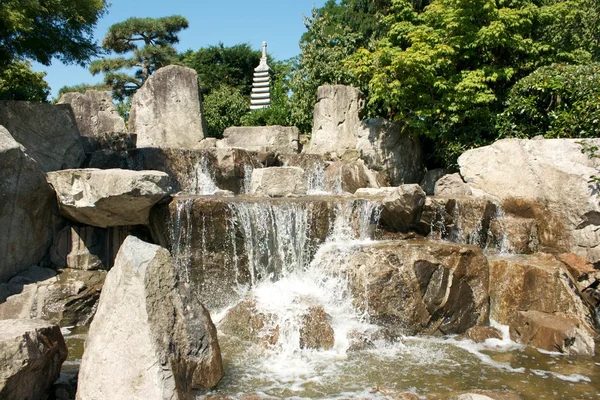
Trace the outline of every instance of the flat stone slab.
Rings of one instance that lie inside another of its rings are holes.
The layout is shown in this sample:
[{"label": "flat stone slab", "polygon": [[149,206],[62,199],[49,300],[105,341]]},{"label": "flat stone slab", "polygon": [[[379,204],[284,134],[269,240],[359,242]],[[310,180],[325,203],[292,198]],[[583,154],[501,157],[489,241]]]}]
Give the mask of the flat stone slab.
[{"label": "flat stone slab", "polygon": [[93,226],[102,227],[147,224],[149,212],[153,205],[168,195],[171,190],[171,183],[168,174],[158,171],[134,171],[118,169],[101,170],[97,169],[73,169],[47,173],[47,180],[54,188],[57,194],[61,214],[74,221]]},{"label": "flat stone slab", "polygon": [[273,152],[281,154],[291,154],[298,153],[299,149],[299,130],[295,127],[273,126],[259,127],[228,127],[223,133],[224,138],[216,144],[219,147],[242,148],[250,151]]}]

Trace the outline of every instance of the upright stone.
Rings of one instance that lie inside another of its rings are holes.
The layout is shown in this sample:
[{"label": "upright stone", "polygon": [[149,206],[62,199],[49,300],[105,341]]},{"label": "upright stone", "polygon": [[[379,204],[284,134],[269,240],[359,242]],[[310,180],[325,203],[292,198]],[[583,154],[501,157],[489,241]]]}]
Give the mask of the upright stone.
[{"label": "upright stone", "polygon": [[20,101],[0,101],[0,124],[6,128],[17,142],[24,146],[25,150],[38,164],[40,169],[45,172],[69,168],[79,168],[85,160],[85,155],[80,139],[80,135],[73,112],[70,105],[62,104],[55,105]]},{"label": "upright stone", "polygon": [[314,108],[314,116],[312,136],[308,153],[321,154],[335,152],[339,154],[349,150],[356,150],[357,144],[355,129],[361,120],[366,100],[360,91],[349,86],[337,85],[331,86],[327,85],[318,87],[317,103]]},{"label": "upright stone", "polygon": [[208,312],[200,302],[188,283],[183,278],[167,250],[130,236],[123,243],[115,265],[108,274],[101,296],[97,312],[91,325],[79,373],[77,399],[84,400],[124,399],[181,400],[193,399],[204,391],[216,385],[222,377],[223,371],[216,330]]},{"label": "upright stone", "polygon": [[88,90],[84,94],[77,92],[70,92],[63,95],[58,102],[58,104],[70,104],[72,108],[80,134],[85,137],[97,137],[108,132],[126,132],[125,123],[117,111],[109,91]]},{"label": "upright stone", "polygon": [[137,147],[186,148],[193,148],[204,138],[201,111],[202,109],[198,91],[197,74],[193,69],[175,65],[170,65],[155,72],[134,95],[130,114],[129,125],[130,131],[137,134]]},{"label": "upright stone", "polygon": [[6,281],[26,269],[31,265],[39,263],[43,257],[52,240],[52,211],[55,206],[54,193],[46,180],[37,163],[25,153],[24,148],[17,143],[6,129],[0,125],[0,255],[0,282]]},{"label": "upright stone", "polygon": [[271,70],[267,63],[267,43],[263,41],[262,46],[262,55],[259,66],[254,69],[253,84],[251,96],[251,102],[250,109],[254,110],[266,108],[270,106],[270,90]]}]

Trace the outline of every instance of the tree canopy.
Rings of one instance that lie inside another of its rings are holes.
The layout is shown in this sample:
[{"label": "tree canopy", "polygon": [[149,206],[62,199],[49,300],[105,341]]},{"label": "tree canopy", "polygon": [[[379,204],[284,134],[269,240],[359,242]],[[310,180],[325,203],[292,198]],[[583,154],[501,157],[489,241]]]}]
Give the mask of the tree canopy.
[{"label": "tree canopy", "polygon": [[[104,73],[104,83],[113,88],[113,97],[122,100],[132,95],[154,71],[173,62],[177,54],[173,46],[178,40],[178,32],[188,27],[188,21],[182,16],[175,15],[161,18],[130,18],[125,21],[112,25],[102,43],[102,47],[107,50],[123,56],[92,61],[89,71],[93,74]],[[128,72],[134,68],[133,74]]]},{"label": "tree canopy", "polygon": [[4,0],[0,2],[0,68],[18,59],[30,59],[49,66],[54,56],[64,63],[76,63],[83,65],[87,63],[91,57],[99,54],[99,49],[93,37],[93,29],[101,16],[106,12],[108,5],[107,0]]},{"label": "tree canopy", "polygon": [[44,78],[46,74],[42,72],[35,72],[31,70],[31,64],[27,61],[14,61],[0,69],[0,100],[20,100],[45,102],[50,92],[50,88]]}]

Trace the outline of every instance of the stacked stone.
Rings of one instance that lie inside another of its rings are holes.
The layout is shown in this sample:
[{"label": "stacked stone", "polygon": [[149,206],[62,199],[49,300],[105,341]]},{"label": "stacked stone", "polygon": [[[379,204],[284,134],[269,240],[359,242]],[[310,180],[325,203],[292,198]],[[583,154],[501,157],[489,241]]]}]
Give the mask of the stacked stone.
[{"label": "stacked stone", "polygon": [[250,109],[254,110],[266,108],[270,105],[270,80],[271,70],[267,63],[267,51],[266,53],[267,43],[263,41],[262,46],[262,57],[259,66],[254,70],[253,81],[253,86],[251,96],[251,102]]}]

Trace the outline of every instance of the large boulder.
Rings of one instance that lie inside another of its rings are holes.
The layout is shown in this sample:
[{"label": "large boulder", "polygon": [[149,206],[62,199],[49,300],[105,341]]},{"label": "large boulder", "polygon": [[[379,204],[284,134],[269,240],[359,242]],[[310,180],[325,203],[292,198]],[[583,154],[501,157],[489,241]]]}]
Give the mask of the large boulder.
[{"label": "large boulder", "polygon": [[39,263],[42,259],[52,240],[52,212],[56,208],[53,191],[47,182],[37,163],[25,153],[24,148],[15,141],[11,135],[4,127],[0,126],[0,255],[0,282],[6,281],[31,265]]},{"label": "large boulder", "polygon": [[250,189],[250,193],[255,194],[261,194],[276,197],[280,197],[292,195],[301,195],[307,193],[307,184],[304,170],[298,167],[271,167],[253,170],[252,175]]},{"label": "large boulder", "polygon": [[167,250],[130,236],[123,243],[115,265],[108,274],[95,318],[91,324],[79,374],[77,400],[108,399],[191,399],[217,384],[223,375],[221,356],[216,331],[208,312],[198,300],[194,290],[186,283]]},{"label": "large boulder", "polygon": [[269,152],[274,152],[280,154],[291,154],[298,153],[299,149],[299,130],[295,127],[273,126],[257,126],[255,127],[230,127],[225,129],[223,133],[223,139],[217,143],[217,147],[234,148],[240,148],[252,151]]},{"label": "large boulder", "polygon": [[354,193],[359,189],[364,188],[377,188],[382,186],[377,173],[369,169],[365,164],[363,160],[354,160],[352,161],[336,161],[327,166],[324,173],[325,186],[328,192],[338,194],[343,192]]},{"label": "large boulder", "polygon": [[434,194],[437,196],[445,196],[449,197],[456,196],[469,196],[473,194],[471,189],[469,185],[465,183],[461,177],[457,172],[453,174],[448,174],[441,177],[435,182],[434,187]]},{"label": "large boulder", "polygon": [[356,305],[370,316],[372,322],[376,322],[396,331],[412,335],[417,334],[450,334],[461,333],[476,325],[486,325],[489,319],[488,264],[480,249],[476,247],[440,242],[410,241],[391,241],[360,245],[350,253],[343,256],[342,268],[348,275],[351,292],[355,298]]},{"label": "large boulder", "polygon": [[84,94],[77,92],[72,92],[66,93],[59,99],[58,104],[70,104],[74,114],[80,135],[86,137],[97,137],[102,134],[109,132],[126,132],[125,122],[118,113],[112,99],[110,91],[87,90]]},{"label": "large boulder", "polygon": [[26,319],[35,318],[50,321],[61,326],[77,326],[88,325],[92,320],[106,275],[106,271],[79,271],[66,269],[59,272],[55,270],[33,266],[26,271],[15,277],[5,284],[0,284],[0,319],[7,319],[22,318]]},{"label": "large boulder", "polygon": [[414,227],[415,227],[421,216],[422,211],[426,198],[425,193],[419,185],[415,184],[408,184],[397,187],[387,187],[376,189],[359,189],[355,192],[355,196],[362,197],[375,201],[381,204],[382,208],[380,223],[390,230],[405,232]]},{"label": "large boulder", "polygon": [[153,171],[135,171],[116,169],[107,170],[93,169],[74,169],[47,173],[47,180],[54,188],[57,193],[61,214],[74,221],[93,226],[100,227],[147,224],[149,212],[153,205],[168,195],[171,189],[169,176],[165,172]]},{"label": "large boulder", "polygon": [[594,325],[593,314],[588,304],[584,301],[570,275],[565,269],[563,264],[553,256],[538,253],[533,255],[505,256],[497,256],[489,257],[490,269],[490,317],[498,322],[509,326],[512,338],[524,344],[530,344],[551,351],[559,351],[570,354],[594,355]]},{"label": "large boulder", "polygon": [[34,320],[2,320],[0,324],[0,398],[7,400],[44,399],[48,396],[51,386],[59,376],[61,367],[67,356],[67,348],[59,327],[44,321]]},{"label": "large boulder", "polygon": [[133,97],[129,120],[129,131],[137,134],[137,147],[183,148],[188,149],[196,147],[204,136],[197,78],[197,74],[193,69],[175,65],[171,65],[162,68],[153,73]]},{"label": "large boulder", "polygon": [[80,135],[73,112],[70,105],[64,104],[55,105],[20,101],[0,101],[0,123],[9,131],[16,141],[23,145],[27,154],[33,158],[43,172],[53,171],[68,168],[79,168],[85,160],[85,155],[80,139]]},{"label": "large boulder", "polygon": [[423,158],[420,143],[416,136],[403,130],[399,123],[394,123],[381,119],[371,119],[360,122],[355,128],[356,142],[356,149],[369,168],[378,171],[386,172],[390,184],[394,186],[409,183],[418,183],[422,178],[424,174]]},{"label": "large boulder", "polygon": [[[556,226],[549,228],[557,233],[555,246],[560,250],[573,252],[595,262],[600,260],[600,195],[596,187],[590,182],[590,178],[597,175],[600,167],[600,158],[591,158],[582,152],[582,146],[576,139],[544,139],[540,140],[504,139],[487,146],[465,152],[458,160],[462,177],[471,187],[480,189],[502,200],[519,199],[546,209],[548,213],[541,218],[549,222],[555,216]],[[589,145],[600,146],[600,139],[585,139]]]},{"label": "large boulder", "polygon": [[364,97],[360,91],[352,87],[340,85],[327,85],[318,87],[317,100],[314,109],[314,115],[313,128],[310,145],[307,151],[309,153],[322,154],[335,152],[340,154],[348,150],[356,150],[356,140],[355,129],[361,120],[364,111],[365,101]]}]

